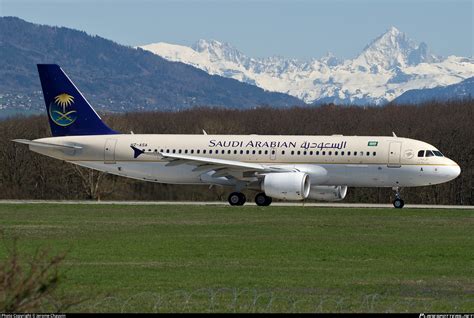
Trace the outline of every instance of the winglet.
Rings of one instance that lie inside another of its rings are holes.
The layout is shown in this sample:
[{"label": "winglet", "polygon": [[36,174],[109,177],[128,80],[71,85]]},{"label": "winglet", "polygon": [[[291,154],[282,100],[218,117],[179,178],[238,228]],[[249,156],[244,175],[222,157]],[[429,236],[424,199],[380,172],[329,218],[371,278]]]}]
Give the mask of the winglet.
[{"label": "winglet", "polygon": [[138,158],[137,157],[144,153],[144,150],[139,149],[134,146],[131,145],[130,147],[134,150],[134,158]]}]

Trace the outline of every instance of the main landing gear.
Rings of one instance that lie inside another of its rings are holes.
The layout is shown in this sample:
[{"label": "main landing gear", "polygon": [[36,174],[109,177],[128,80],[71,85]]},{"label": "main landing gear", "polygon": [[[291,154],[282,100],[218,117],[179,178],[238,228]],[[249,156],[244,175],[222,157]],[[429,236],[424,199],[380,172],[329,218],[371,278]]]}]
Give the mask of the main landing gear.
[{"label": "main landing gear", "polygon": [[[229,204],[233,206],[241,206],[245,204],[246,200],[246,198],[244,194],[240,192],[234,192],[229,195],[228,200]],[[265,193],[258,193],[255,197],[255,201],[258,206],[269,206],[272,202],[272,198],[265,195]]]},{"label": "main landing gear", "polygon": [[246,200],[246,198],[244,194],[240,192],[234,192],[229,195],[228,200],[229,204],[233,206],[241,206],[245,204]]},{"label": "main landing gear", "polygon": [[393,189],[395,192],[395,200],[393,202],[394,207],[397,208],[403,208],[404,204],[404,200],[401,199],[400,190],[398,187],[393,188]]},{"label": "main landing gear", "polygon": [[258,206],[269,206],[272,202],[272,198],[265,195],[265,193],[258,193],[255,198],[255,201]]}]

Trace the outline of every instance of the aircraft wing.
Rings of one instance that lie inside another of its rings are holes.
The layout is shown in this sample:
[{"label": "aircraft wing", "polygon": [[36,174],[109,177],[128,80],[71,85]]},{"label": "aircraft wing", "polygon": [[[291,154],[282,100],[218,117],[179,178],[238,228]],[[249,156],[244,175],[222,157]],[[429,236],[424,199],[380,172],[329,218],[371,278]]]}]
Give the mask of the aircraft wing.
[{"label": "aircraft wing", "polygon": [[35,146],[48,148],[61,149],[63,150],[67,149],[71,150],[78,149],[82,149],[82,147],[73,145],[62,145],[50,143],[41,142],[28,140],[26,139],[15,139],[11,141],[13,141],[19,143]]},{"label": "aircraft wing", "polygon": [[[219,170],[227,168],[246,171],[271,172],[278,172],[293,171],[285,168],[279,167],[256,163],[251,163],[233,160],[220,159],[196,156],[182,154],[178,154],[160,153],[161,156],[166,159],[170,159],[170,161],[167,165],[171,166],[183,164],[195,164],[199,170]],[[207,166],[210,169],[206,169]]]}]

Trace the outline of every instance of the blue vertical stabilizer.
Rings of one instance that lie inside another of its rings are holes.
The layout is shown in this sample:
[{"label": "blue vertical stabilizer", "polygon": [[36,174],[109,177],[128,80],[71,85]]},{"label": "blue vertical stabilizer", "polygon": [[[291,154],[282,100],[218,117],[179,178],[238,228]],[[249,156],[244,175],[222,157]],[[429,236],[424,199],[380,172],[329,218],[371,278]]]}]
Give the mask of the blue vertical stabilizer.
[{"label": "blue vertical stabilizer", "polygon": [[104,123],[79,90],[58,65],[54,64],[37,64],[38,70],[49,120],[51,131],[53,136],[88,135],[99,135],[118,134]]}]

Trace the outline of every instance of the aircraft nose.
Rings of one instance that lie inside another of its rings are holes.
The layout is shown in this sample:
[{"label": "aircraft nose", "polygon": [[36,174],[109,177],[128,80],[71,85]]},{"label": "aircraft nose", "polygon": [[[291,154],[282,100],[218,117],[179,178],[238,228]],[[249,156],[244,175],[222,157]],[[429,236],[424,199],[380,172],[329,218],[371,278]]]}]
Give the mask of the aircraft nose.
[{"label": "aircraft nose", "polygon": [[448,173],[450,180],[454,179],[460,175],[461,171],[461,169],[459,165],[455,163],[451,167],[450,165]]}]

